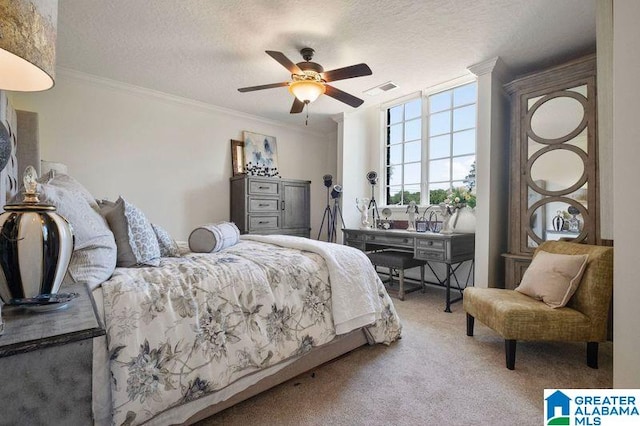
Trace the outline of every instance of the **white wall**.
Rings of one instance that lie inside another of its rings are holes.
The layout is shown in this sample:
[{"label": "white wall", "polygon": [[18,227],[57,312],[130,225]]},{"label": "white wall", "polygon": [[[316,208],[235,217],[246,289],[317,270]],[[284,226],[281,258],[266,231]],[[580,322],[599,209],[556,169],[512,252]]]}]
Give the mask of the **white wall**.
[{"label": "white wall", "polygon": [[[378,148],[379,141],[380,115],[378,107],[370,107],[345,114],[341,118],[341,122],[338,130],[341,135],[338,139],[338,149],[340,153],[338,164],[338,175],[344,188],[343,197],[343,212],[346,228],[358,228],[360,224],[360,214],[355,205],[356,198],[370,197],[371,193],[370,187],[366,179],[367,171],[380,169],[373,159],[379,157]],[[376,194],[378,205],[382,202]]]},{"label": "white wall", "polygon": [[613,0],[613,187],[613,205],[608,207],[613,211],[613,232],[615,244],[614,269],[614,388],[640,388],[640,363],[637,358],[640,353],[640,333],[638,309],[640,305],[640,285],[638,265],[640,265],[640,252],[637,247],[640,242],[640,227],[635,223],[640,209],[640,191],[637,184],[640,179],[640,169],[637,164],[640,159],[640,127],[638,123],[638,103],[640,99],[640,85],[638,81],[638,69],[640,69],[640,51],[637,44],[640,39],[640,27],[637,23],[640,12],[640,3],[636,0]]},{"label": "white wall", "polygon": [[505,76],[504,65],[498,57],[468,68],[478,77],[478,116],[476,160],[476,176],[477,180],[476,193],[477,199],[476,214],[475,287],[504,287],[504,261],[501,255],[507,251],[508,193],[508,147],[509,143],[508,122],[508,100],[502,88]]},{"label": "white wall", "polygon": [[229,178],[231,174],[230,139],[242,139],[242,130],[276,136],[278,145],[279,168],[283,177],[311,180],[312,237],[317,235],[325,203],[322,176],[327,173],[335,174],[336,134],[321,135],[228,110],[63,69],[57,72],[56,86],[51,91],[35,93],[12,93],[12,101],[15,109],[39,112],[41,154],[43,159],[64,162],[69,166],[69,172],[88,188],[95,197],[114,199],[120,194],[143,210],[151,220],[165,227],[177,239],[186,240],[191,230],[199,224],[229,219]]}]

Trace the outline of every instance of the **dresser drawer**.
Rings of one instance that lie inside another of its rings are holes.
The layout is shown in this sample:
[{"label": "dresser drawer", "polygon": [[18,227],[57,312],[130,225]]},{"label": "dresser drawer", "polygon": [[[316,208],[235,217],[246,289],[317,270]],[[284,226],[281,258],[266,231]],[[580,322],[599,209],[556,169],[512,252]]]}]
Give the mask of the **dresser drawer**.
[{"label": "dresser drawer", "polygon": [[277,229],[279,226],[280,215],[267,215],[263,216],[249,216],[249,231],[257,231],[271,229]]},{"label": "dresser drawer", "polygon": [[275,212],[279,211],[279,200],[274,198],[270,199],[266,198],[257,198],[249,197],[248,205],[250,213],[259,212]]},{"label": "dresser drawer", "polygon": [[442,250],[444,250],[445,241],[443,240],[420,239],[416,239],[416,247],[419,249]]},{"label": "dresser drawer", "polygon": [[260,180],[252,180],[249,182],[248,193],[251,194],[260,194],[279,195],[279,182],[266,181]]},{"label": "dresser drawer", "polygon": [[421,249],[417,249],[415,252],[415,258],[423,260],[444,261],[445,259],[445,253],[442,251],[433,251]]},{"label": "dresser drawer", "polygon": [[397,236],[385,235],[377,235],[365,234],[365,241],[370,244],[383,244],[388,246],[413,248],[414,240],[410,237]]}]

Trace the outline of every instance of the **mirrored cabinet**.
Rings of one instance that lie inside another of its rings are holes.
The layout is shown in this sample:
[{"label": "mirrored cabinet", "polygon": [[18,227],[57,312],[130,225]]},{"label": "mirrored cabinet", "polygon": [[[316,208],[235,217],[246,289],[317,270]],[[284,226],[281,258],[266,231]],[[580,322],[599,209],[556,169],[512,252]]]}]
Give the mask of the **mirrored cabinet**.
[{"label": "mirrored cabinet", "polygon": [[510,97],[511,104],[509,250],[504,256],[506,260],[506,288],[515,288],[519,283],[536,247],[546,240],[567,240],[596,244],[599,237],[597,163],[596,76],[596,59],[594,55],[517,79],[506,85],[505,89]]}]

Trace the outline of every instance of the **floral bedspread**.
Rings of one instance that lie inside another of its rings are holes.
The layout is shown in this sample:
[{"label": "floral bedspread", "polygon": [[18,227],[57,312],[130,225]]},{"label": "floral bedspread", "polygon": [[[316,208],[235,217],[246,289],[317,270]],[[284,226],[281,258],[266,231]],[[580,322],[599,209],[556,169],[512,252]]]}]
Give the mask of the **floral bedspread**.
[{"label": "floral bedspread", "polygon": [[[323,258],[318,254],[252,241],[242,241],[234,246],[217,253],[205,254],[190,253],[180,258],[163,258],[159,267],[139,268],[118,268],[110,280],[103,283],[104,307],[112,376],[113,422],[117,425],[141,424],[163,411],[196,399],[228,385],[241,377],[306,352],[333,339],[335,335],[328,268]],[[392,303],[379,279],[377,292],[382,301],[382,308],[369,330],[376,342],[388,344],[399,337],[401,327]]]}]

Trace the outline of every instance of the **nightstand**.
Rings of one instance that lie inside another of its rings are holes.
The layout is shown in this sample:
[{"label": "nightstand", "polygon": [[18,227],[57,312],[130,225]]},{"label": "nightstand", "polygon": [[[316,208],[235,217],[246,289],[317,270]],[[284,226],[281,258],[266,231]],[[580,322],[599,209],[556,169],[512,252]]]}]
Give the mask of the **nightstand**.
[{"label": "nightstand", "polygon": [[106,334],[98,318],[93,301],[86,286],[78,285],[70,288],[62,288],[61,292],[77,292],[79,296],[62,309],[45,312],[33,312],[17,307],[3,306],[2,317],[5,323],[4,334],[0,336],[0,408],[2,424],[45,425],[49,424],[84,425],[92,424],[92,364],[93,338]]}]

